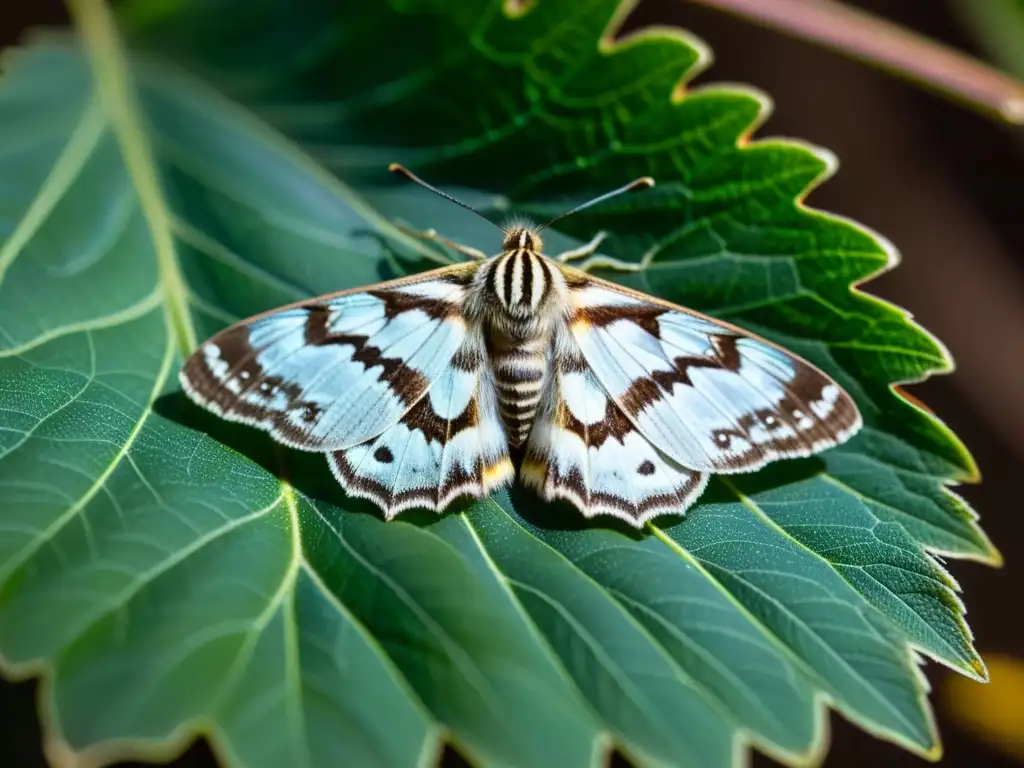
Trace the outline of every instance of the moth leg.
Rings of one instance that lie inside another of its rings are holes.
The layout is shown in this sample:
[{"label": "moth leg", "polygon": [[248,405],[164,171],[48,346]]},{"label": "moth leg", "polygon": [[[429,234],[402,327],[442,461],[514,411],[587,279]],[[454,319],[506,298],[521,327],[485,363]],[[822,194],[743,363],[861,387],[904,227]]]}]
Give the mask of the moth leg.
[{"label": "moth leg", "polygon": [[624,272],[635,272],[643,269],[643,264],[635,262],[629,262],[601,255],[596,255],[579,265],[577,269],[584,272],[589,272],[595,269],[609,269]]},{"label": "moth leg", "polygon": [[601,231],[589,242],[577,248],[559,254],[554,258],[561,263],[566,263],[572,260],[589,256],[590,258],[577,267],[582,271],[587,272],[599,268],[605,268],[623,271],[636,271],[641,268],[637,263],[626,262],[602,255],[594,255],[597,249],[607,236],[607,232]]},{"label": "moth leg", "polygon": [[604,240],[608,235],[606,231],[601,231],[589,242],[579,247],[561,253],[554,257],[558,262],[565,263],[575,259],[593,255]]},{"label": "moth leg", "polygon": [[416,231],[400,223],[396,223],[396,227],[409,236],[428,241],[439,243],[473,259],[484,260],[488,258],[487,254],[475,248],[461,244],[440,236],[435,230],[431,228],[423,231]]}]

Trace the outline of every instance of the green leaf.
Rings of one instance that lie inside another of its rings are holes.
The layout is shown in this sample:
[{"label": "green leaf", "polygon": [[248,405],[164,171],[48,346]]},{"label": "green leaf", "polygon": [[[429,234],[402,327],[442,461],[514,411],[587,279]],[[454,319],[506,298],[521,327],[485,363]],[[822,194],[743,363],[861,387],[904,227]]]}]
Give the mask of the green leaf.
[{"label": "green leaf", "polygon": [[993,0],[987,3],[973,3],[966,0],[958,0],[954,7],[978,41],[996,62],[1018,78],[1024,78],[1024,53],[1020,44],[1021,36],[1024,32],[1024,0]]},{"label": "green leaf", "polygon": [[[890,388],[950,367],[943,347],[896,309],[848,288],[893,262],[895,251],[878,236],[798,202],[835,167],[828,153],[793,142],[747,140],[768,105],[764,96],[736,88],[681,89],[707,57],[697,40],[664,30],[616,43],[611,35],[625,12],[610,0],[547,0],[503,6],[490,0],[396,0],[343,11],[274,2],[129,2],[123,7],[127,38],[149,55],[129,61],[100,0],[76,5],[84,47],[51,36],[9,57],[0,95],[0,652],[8,674],[48,676],[42,710],[48,752],[106,761],[130,755],[167,758],[195,733],[205,733],[226,764],[236,765],[431,764],[445,740],[477,765],[588,766],[616,746],[638,765],[721,765],[739,761],[748,743],[788,763],[811,761],[824,750],[824,701],[869,731],[925,755],[939,750],[915,650],[973,677],[984,678],[952,580],[934,554],[997,561],[972,511],[945,487],[976,474],[968,453],[941,423]],[[663,519],[639,534],[603,520],[589,523],[518,488],[438,517],[413,513],[392,524],[336,488],[320,456],[295,455],[250,430],[196,412],[178,392],[175,371],[195,344],[232,320],[297,299],[435,266],[446,257],[397,232],[396,218],[493,252],[496,232],[463,211],[384,178],[387,162],[401,161],[486,208],[542,217],[643,173],[659,179],[656,189],[568,219],[548,238],[555,248],[611,231],[606,252],[641,268],[609,277],[765,333],[827,369],[855,396],[867,422],[862,434],[838,450],[714,483],[684,519]],[[97,707],[101,690],[121,693]]]}]

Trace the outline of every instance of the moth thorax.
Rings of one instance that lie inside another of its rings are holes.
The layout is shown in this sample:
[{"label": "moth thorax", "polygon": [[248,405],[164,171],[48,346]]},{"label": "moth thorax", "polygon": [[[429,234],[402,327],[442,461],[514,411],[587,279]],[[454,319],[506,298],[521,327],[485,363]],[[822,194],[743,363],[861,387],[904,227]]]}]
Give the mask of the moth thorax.
[{"label": "moth thorax", "polygon": [[507,232],[503,242],[502,251],[525,250],[541,253],[543,249],[543,241],[537,232],[527,227],[514,227]]},{"label": "moth thorax", "polygon": [[513,318],[526,318],[537,314],[550,294],[553,280],[552,269],[537,251],[524,248],[516,248],[503,252],[494,260],[488,282],[489,291],[503,310]]}]

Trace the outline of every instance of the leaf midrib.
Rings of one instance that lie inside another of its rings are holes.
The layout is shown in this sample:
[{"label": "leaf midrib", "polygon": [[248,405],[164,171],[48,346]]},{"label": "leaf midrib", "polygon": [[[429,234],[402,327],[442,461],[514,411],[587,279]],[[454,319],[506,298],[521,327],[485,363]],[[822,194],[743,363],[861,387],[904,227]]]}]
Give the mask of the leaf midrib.
[{"label": "leaf midrib", "polygon": [[112,132],[120,148],[126,169],[137,194],[142,214],[151,236],[160,280],[164,288],[165,310],[177,349],[184,358],[197,346],[197,336],[189,309],[187,287],[181,272],[175,247],[168,206],[162,193],[154,159],[148,141],[142,130],[144,119],[138,107],[114,20],[104,0],[73,0],[69,5],[84,43],[92,69],[99,100],[107,110]]},{"label": "leaf midrib", "polygon": [[[113,20],[103,0],[75,0],[69,4],[88,52],[99,98],[92,103],[106,107],[110,127],[120,147],[129,176],[138,195],[141,209],[151,235],[159,273],[168,332],[163,357],[145,406],[121,446],[104,469],[82,495],[7,562],[0,579],[2,583],[72,519],[85,508],[128,454],[152,412],[152,405],[169,378],[177,350],[184,357],[198,345],[189,310],[188,291],[177,261],[167,206],[159,186],[154,163],[145,139],[140,130],[141,117],[132,98],[124,59]],[[39,227],[81,170],[88,154],[78,145],[94,135],[93,146],[108,123],[97,118],[97,126],[90,132],[82,131],[82,139],[71,138],[15,233],[1,254],[7,261],[0,261],[0,276],[21,250],[21,239],[27,240]],[[91,106],[79,125],[93,126],[88,116],[99,106]]]}]

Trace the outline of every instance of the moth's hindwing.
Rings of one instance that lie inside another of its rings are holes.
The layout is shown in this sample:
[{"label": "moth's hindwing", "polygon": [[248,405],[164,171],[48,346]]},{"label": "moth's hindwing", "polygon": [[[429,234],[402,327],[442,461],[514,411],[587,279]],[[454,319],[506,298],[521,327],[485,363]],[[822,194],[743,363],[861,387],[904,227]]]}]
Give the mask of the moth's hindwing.
[{"label": "moth's hindwing", "polygon": [[521,469],[522,481],[547,500],[562,499],[569,501],[588,517],[608,513],[638,526],[652,516],[668,513],[682,514],[702,492],[708,475],[684,467],[660,450],[641,434],[600,384],[571,339],[556,342],[552,370],[530,435]]},{"label": "moth's hindwing", "polygon": [[260,427],[284,444],[300,449],[322,452],[344,449],[378,436],[395,423],[418,402],[433,381],[443,374],[468,333],[460,310],[473,271],[460,264],[422,276],[382,284],[357,292],[316,299],[247,320],[228,328],[203,344],[187,361],[179,377],[185,391],[195,402],[225,418]]},{"label": "moth's hindwing", "polygon": [[441,511],[458,496],[482,497],[512,479],[514,472],[499,414],[496,389],[487,360],[483,338],[478,329],[471,332],[444,371],[427,392],[401,420],[375,439],[344,451],[333,452],[329,457],[331,468],[341,485],[353,495],[370,499],[382,508],[389,519],[408,508],[428,508]]},{"label": "moth's hindwing", "polygon": [[862,419],[852,399],[832,379],[806,361],[740,329],[681,308],[663,303],[573,271],[569,327],[590,370],[632,423],[652,444],[683,466],[702,472],[728,473],[754,470],[773,460],[808,455],[845,441],[859,429]]}]

